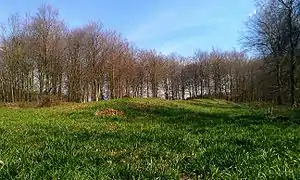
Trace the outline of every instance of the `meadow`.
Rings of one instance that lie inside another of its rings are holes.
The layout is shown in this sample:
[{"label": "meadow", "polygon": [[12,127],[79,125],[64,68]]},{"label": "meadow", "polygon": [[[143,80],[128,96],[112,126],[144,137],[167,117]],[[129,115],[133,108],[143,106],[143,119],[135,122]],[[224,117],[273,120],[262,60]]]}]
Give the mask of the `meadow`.
[{"label": "meadow", "polygon": [[[122,99],[88,103],[66,103],[52,107],[34,108],[0,107],[0,159],[3,163],[0,170],[0,179],[128,179],[282,179],[300,179],[300,111],[281,107],[270,108],[269,104],[240,104],[221,100],[209,99],[195,100],[180,100],[170,101],[158,99],[144,99],[126,98]],[[94,115],[109,108],[121,113],[117,115]]]}]

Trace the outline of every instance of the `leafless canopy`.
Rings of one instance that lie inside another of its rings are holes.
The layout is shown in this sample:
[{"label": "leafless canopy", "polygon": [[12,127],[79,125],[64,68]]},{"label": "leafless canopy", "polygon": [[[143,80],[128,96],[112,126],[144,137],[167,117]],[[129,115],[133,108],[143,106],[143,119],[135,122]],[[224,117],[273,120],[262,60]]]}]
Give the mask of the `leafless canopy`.
[{"label": "leafless canopy", "polygon": [[24,16],[12,15],[10,19],[1,26],[0,35],[0,102],[40,102],[45,97],[53,97],[59,100],[78,102],[97,101],[109,98],[136,97],[159,97],[169,99],[181,99],[201,97],[214,98],[222,98],[235,101],[252,101],[267,100],[281,102],[289,101],[296,105],[297,95],[299,86],[296,81],[299,74],[297,70],[298,66],[295,55],[296,50],[299,40],[299,0],[270,0],[257,3],[257,13],[249,19],[246,32],[243,38],[244,46],[260,53],[257,58],[249,58],[243,52],[214,50],[207,52],[197,50],[192,57],[183,57],[174,52],[168,55],[164,55],[154,50],[140,49],[131,44],[118,33],[105,27],[100,23],[91,22],[81,27],[70,29],[59,16],[59,11],[48,5],[42,5],[34,16]]}]

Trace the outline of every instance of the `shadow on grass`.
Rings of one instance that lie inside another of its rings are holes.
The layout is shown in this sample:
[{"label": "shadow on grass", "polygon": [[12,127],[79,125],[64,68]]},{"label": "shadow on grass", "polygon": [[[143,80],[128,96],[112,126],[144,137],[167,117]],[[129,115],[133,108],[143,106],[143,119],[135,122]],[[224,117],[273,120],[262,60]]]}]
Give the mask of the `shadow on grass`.
[{"label": "shadow on grass", "polygon": [[243,107],[242,105],[238,105],[234,103],[231,102],[221,101],[220,102],[216,100],[205,101],[197,100],[190,100],[186,101],[183,101],[179,104],[188,105],[186,104],[191,105],[199,107],[211,108],[222,109],[243,109]]},{"label": "shadow on grass", "polygon": [[[268,119],[265,115],[263,110],[249,112],[245,106],[241,106],[226,102],[216,103],[212,102],[205,102],[197,100],[183,101],[177,101],[174,103],[160,104],[165,102],[159,100],[157,104],[144,102],[140,103],[133,102],[126,100],[121,100],[107,105],[109,106],[95,106],[85,110],[72,112],[68,114],[68,117],[75,120],[78,119],[95,118],[94,112],[99,109],[108,107],[122,111],[126,114],[126,118],[106,118],[106,120],[117,121],[115,120],[126,121],[135,121],[138,119],[149,121],[155,121],[161,123],[172,125],[188,126],[201,127],[212,127],[220,125],[248,126],[255,125],[274,125],[281,128],[285,128],[291,125],[295,125],[300,124],[300,110],[293,111],[288,119]],[[212,107],[210,112],[205,112],[200,109],[192,109],[192,106],[199,107]],[[191,107],[183,106],[187,104],[192,105]]]},{"label": "shadow on grass", "polygon": [[128,116],[133,118],[140,117],[146,117],[149,119],[153,119],[163,123],[169,124],[186,125],[194,125],[200,127],[211,127],[219,125],[232,125],[239,126],[262,125],[274,125],[283,128],[287,127],[291,125],[300,124],[300,110],[295,110],[291,116],[284,119],[279,118],[271,120],[266,117],[263,111],[257,111],[249,112],[245,111],[237,114],[236,110],[223,112],[217,108],[240,109],[243,109],[243,107],[236,105],[230,105],[207,104],[203,105],[201,101],[192,101],[187,104],[207,107],[208,106],[215,107],[216,109],[212,112],[203,112],[184,108],[177,104],[170,106],[155,105],[143,106],[140,107],[133,103],[123,102],[119,107],[119,109],[123,110]]},{"label": "shadow on grass", "polygon": [[[160,104],[144,103],[140,104],[128,101],[121,101],[108,107],[120,110],[125,112],[128,121],[135,120],[142,118],[144,123],[151,120],[155,121],[154,125],[159,125],[158,128],[151,128],[143,130],[137,129],[129,129],[114,131],[98,128],[93,129],[87,128],[73,129],[66,126],[39,124],[30,127],[26,133],[27,139],[32,138],[28,143],[34,142],[39,144],[39,150],[30,155],[24,154],[24,159],[29,159],[34,156],[33,161],[44,162],[43,166],[57,164],[63,169],[65,164],[77,165],[86,172],[88,166],[100,171],[105,171],[106,175],[119,179],[129,179],[133,176],[153,179],[157,177],[164,177],[165,171],[156,166],[147,166],[149,158],[154,163],[161,163],[164,158],[168,170],[177,168],[181,172],[191,176],[201,175],[210,179],[216,172],[225,171],[235,173],[237,167],[243,170],[243,175],[251,176],[254,170],[248,168],[251,164],[251,158],[257,164],[274,161],[274,157],[270,155],[265,158],[257,159],[256,157],[261,154],[260,149],[271,149],[278,154],[282,151],[282,158],[288,150],[294,152],[299,152],[299,148],[294,144],[299,144],[300,138],[268,136],[265,143],[260,140],[262,133],[248,133],[256,128],[250,128],[244,131],[234,131],[228,132],[228,126],[247,127],[254,125],[274,125],[283,128],[294,123],[293,121],[281,122],[273,122],[266,119],[263,112],[255,112],[247,114],[243,111],[237,115],[235,111],[227,111],[216,110],[212,112],[203,112],[182,106],[177,103]],[[94,115],[95,110],[106,107],[97,107],[69,113],[68,118],[79,121],[85,118],[89,121],[98,120]],[[21,167],[17,162],[10,166],[12,170],[3,176],[17,177]],[[115,169],[96,169],[102,167],[114,165]],[[300,117],[299,111],[294,111],[294,119]],[[35,172],[41,171],[41,177],[46,170],[36,168]],[[135,166],[128,166],[121,162],[124,160]],[[265,129],[263,133],[274,133]],[[178,153],[183,157],[176,160]],[[166,179],[175,179],[166,175]],[[211,105],[217,108],[221,105]],[[261,126],[256,129],[264,129]],[[138,155],[138,159],[133,158]],[[196,153],[190,156],[192,152]],[[223,134],[227,132],[227,136]]]}]

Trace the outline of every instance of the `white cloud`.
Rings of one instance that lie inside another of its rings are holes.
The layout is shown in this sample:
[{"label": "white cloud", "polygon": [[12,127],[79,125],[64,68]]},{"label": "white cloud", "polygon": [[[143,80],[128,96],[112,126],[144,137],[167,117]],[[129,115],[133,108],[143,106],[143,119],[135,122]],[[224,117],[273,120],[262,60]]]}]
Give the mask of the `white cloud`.
[{"label": "white cloud", "polygon": [[[243,22],[243,18],[256,13],[254,9],[249,15],[248,11],[254,8],[249,6],[248,3],[240,2],[237,6],[245,7],[241,11],[235,12],[233,7],[226,3],[222,4],[218,1],[216,6],[216,1],[208,1],[207,3],[203,3],[203,1],[195,0],[196,1],[191,0],[188,4],[184,1],[180,1],[182,5],[170,5],[163,9],[156,10],[147,17],[143,18],[142,22],[135,27],[131,28],[131,31],[127,35],[128,40],[139,45],[139,47],[154,48],[158,51],[164,54],[168,54],[173,52],[177,52],[183,55],[191,55],[195,49],[201,48],[203,50],[210,50],[212,47],[216,47],[216,44],[221,44],[220,48],[227,48],[227,46],[232,47],[234,43],[228,37],[235,38],[237,29]],[[236,0],[230,2],[236,4]]]},{"label": "white cloud", "polygon": [[194,8],[187,8],[175,7],[167,9],[164,9],[152,14],[153,15],[149,17],[142,23],[132,30],[127,37],[130,41],[137,42],[146,41],[150,39],[163,37],[171,33],[182,30],[190,28],[195,28],[200,27],[204,25],[215,23],[219,23],[224,20],[222,18],[213,16],[214,13],[211,11],[199,11],[199,6],[194,5]]},{"label": "white cloud", "polygon": [[251,17],[257,13],[256,9],[254,9],[250,14],[249,12],[249,17]]},{"label": "white cloud", "polygon": [[[166,55],[170,54],[174,52],[180,53],[182,55],[189,54],[194,50],[192,49],[190,44],[194,43],[192,42],[194,41],[187,41],[183,43],[182,42],[178,43],[180,42],[170,42],[166,44],[161,47],[159,47],[158,46],[157,51],[162,53]],[[188,47],[188,50],[187,48],[185,47]],[[187,49],[187,51],[185,50]]]},{"label": "white cloud", "polygon": [[[191,55],[195,50],[199,48],[199,42],[204,41],[208,41],[209,39],[209,37],[201,36],[193,36],[186,38],[182,39],[178,39],[166,42],[162,46],[158,47],[157,48],[158,51],[166,55],[175,52],[177,52],[183,55]],[[212,47],[207,47],[210,48]]]}]

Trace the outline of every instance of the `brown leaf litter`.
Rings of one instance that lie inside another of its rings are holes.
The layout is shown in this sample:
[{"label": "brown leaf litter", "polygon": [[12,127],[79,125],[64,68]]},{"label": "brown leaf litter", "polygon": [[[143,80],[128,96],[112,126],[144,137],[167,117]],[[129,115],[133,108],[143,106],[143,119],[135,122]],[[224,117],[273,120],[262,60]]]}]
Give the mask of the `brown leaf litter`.
[{"label": "brown leaf litter", "polygon": [[122,111],[109,108],[106,109],[100,110],[99,110],[95,112],[95,116],[103,117],[110,116],[115,116],[120,117],[124,116],[124,112],[122,112]]}]

